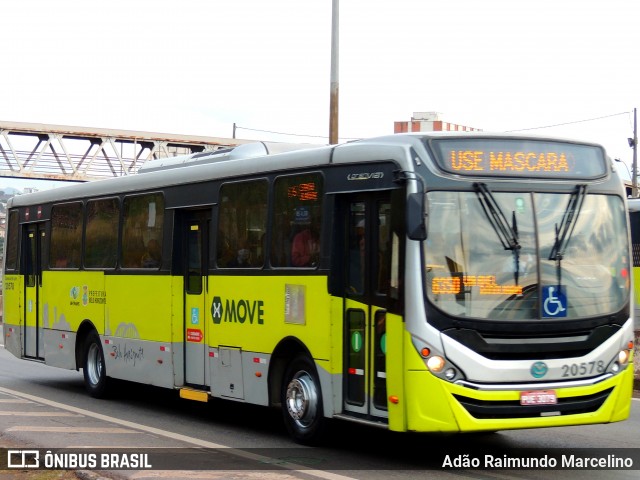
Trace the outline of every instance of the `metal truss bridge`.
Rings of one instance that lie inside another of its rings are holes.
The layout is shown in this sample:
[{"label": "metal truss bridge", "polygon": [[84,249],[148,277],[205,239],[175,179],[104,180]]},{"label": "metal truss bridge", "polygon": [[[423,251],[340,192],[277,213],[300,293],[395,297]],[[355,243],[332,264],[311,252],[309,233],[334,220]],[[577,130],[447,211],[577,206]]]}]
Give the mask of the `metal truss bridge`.
[{"label": "metal truss bridge", "polygon": [[65,126],[45,124],[0,121],[0,177],[18,177],[38,179],[75,181],[86,181],[135,174],[143,163],[156,159],[206,151],[213,151],[236,146],[250,141],[225,138],[156,133],[149,132]]}]

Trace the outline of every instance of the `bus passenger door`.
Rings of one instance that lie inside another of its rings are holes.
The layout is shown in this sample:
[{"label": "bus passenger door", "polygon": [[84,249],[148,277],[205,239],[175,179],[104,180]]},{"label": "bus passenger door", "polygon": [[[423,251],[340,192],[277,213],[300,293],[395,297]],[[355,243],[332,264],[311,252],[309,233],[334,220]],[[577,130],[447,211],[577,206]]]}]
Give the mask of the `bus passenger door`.
[{"label": "bus passenger door", "polygon": [[388,290],[389,265],[391,261],[389,244],[391,204],[389,193],[377,193],[350,197],[346,207],[341,209],[346,216],[345,242],[346,246],[344,253],[345,258],[344,327],[344,411],[371,418],[387,418],[386,369],[386,309]]},{"label": "bus passenger door", "polygon": [[182,260],[184,283],[184,339],[185,361],[185,383],[194,386],[202,386],[206,384],[205,378],[206,350],[206,318],[205,297],[207,286],[206,281],[208,260],[207,259],[209,236],[210,215],[209,211],[185,211],[182,223]]},{"label": "bus passenger door", "polygon": [[22,271],[25,283],[24,322],[24,356],[32,358],[43,358],[44,350],[43,321],[40,297],[42,285],[42,269],[43,257],[42,250],[45,234],[44,223],[36,223],[23,226],[22,249],[23,254]]}]

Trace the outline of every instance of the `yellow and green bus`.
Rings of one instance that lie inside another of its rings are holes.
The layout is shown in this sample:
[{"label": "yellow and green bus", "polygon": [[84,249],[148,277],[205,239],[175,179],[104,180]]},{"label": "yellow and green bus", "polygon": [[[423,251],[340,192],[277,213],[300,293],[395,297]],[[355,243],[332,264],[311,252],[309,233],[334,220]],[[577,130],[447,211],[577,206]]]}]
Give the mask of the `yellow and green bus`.
[{"label": "yellow and green bus", "polygon": [[630,231],[632,255],[632,274],[634,289],[634,319],[635,325],[634,330],[640,332],[640,296],[638,290],[640,287],[640,198],[628,198],[628,206],[630,221]]},{"label": "yellow and green bus", "polygon": [[87,390],[94,397],[105,397],[124,380],[178,390],[182,398],[203,402],[212,397],[282,409],[287,430],[298,443],[315,442],[329,419],[348,420],[402,432],[469,432],[614,422],[629,416],[633,378],[633,305],[627,204],[621,181],[601,145],[542,137],[459,132],[396,135],[303,149],[259,142],[229,150],[147,162],[137,174],[18,196],[9,201],[4,264],[4,331],[6,348],[17,357],[82,372]]}]

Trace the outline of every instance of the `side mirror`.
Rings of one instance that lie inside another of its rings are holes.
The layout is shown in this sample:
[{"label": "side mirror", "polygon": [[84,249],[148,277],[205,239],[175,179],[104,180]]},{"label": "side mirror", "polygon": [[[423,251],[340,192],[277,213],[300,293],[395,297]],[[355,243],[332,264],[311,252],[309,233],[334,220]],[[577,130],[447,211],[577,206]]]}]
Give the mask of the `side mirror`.
[{"label": "side mirror", "polygon": [[408,239],[420,241],[426,240],[427,236],[425,218],[426,218],[425,205],[425,197],[424,193],[410,193],[407,200],[406,221]]}]

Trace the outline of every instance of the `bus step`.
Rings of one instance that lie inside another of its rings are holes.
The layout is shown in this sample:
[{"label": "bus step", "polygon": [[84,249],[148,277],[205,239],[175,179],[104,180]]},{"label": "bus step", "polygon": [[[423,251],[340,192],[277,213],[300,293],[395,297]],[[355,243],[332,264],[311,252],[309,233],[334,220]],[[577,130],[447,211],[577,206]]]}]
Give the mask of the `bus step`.
[{"label": "bus step", "polygon": [[197,401],[204,402],[208,402],[209,396],[207,392],[190,389],[184,388],[180,388],[180,398]]}]

